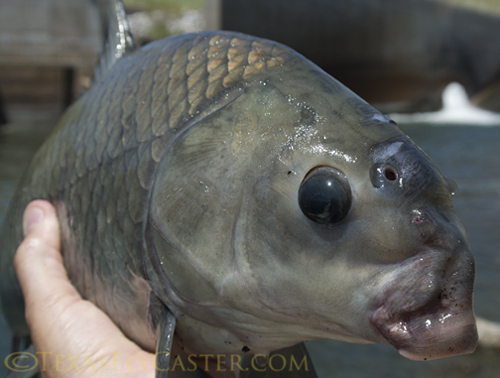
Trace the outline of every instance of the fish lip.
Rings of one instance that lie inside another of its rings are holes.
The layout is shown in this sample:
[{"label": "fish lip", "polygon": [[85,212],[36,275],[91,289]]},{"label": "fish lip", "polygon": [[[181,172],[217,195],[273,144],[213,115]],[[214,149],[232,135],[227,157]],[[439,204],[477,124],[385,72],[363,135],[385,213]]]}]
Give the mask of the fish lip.
[{"label": "fish lip", "polygon": [[[437,260],[443,261],[447,256],[436,258],[436,251],[427,250],[418,254],[404,263],[403,267],[392,279],[376,302],[370,319],[371,323],[388,343],[393,345],[402,356],[414,360],[430,360],[460,354],[472,353],[476,348],[478,338],[471,294],[466,293],[472,290],[473,276],[464,286],[459,301],[454,298],[448,298],[439,294],[443,292],[441,285],[437,285],[421,295],[417,284],[413,289],[407,282],[402,289],[393,283],[399,280],[405,282],[405,276],[412,270],[422,268],[421,264],[429,266]],[[417,298],[411,296],[401,299],[405,291],[417,293]]]},{"label": "fish lip", "polygon": [[430,313],[421,309],[414,312],[403,313],[397,316],[390,316],[382,305],[374,313],[371,320],[385,339],[396,348],[401,355],[412,360],[430,360],[460,354],[472,353],[476,349],[478,336],[473,313],[469,314],[465,312],[457,313],[451,313],[439,305]]}]

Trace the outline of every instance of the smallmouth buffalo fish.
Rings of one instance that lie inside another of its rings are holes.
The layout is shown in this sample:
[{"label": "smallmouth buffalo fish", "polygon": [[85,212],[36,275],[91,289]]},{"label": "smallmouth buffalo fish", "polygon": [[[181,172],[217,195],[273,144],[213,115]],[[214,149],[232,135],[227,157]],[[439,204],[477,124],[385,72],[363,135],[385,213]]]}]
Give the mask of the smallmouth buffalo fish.
[{"label": "smallmouth buffalo fish", "polygon": [[427,360],[474,351],[477,341],[473,304],[474,263],[463,227],[453,211],[450,185],[426,155],[390,120],[301,55],[278,43],[233,32],[207,32],[170,37],[138,49],[127,48],[122,58],[108,60],[92,87],[71,106],[27,169],[12,203],[2,230],[1,298],[6,319],[17,337],[29,334],[23,315],[24,304],[11,261],[22,238],[22,213],[31,199],[47,199],[55,205],[61,225],[64,262],[70,278],[80,293],[107,313],[129,338],[148,351],[168,347],[173,335],[186,352],[197,354],[264,354],[314,339],[330,339],[356,343],[391,343],[405,358]]}]

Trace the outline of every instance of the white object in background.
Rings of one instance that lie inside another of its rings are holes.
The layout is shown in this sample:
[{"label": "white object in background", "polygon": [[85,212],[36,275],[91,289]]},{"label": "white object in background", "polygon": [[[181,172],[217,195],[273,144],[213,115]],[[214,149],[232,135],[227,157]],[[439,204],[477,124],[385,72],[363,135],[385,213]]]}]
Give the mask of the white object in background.
[{"label": "white object in background", "polygon": [[442,98],[443,102],[443,107],[440,111],[434,112],[407,114],[391,114],[391,117],[397,122],[405,123],[414,122],[463,124],[472,125],[500,125],[500,114],[481,109],[471,104],[464,88],[459,83],[453,82],[448,85],[443,92]]}]

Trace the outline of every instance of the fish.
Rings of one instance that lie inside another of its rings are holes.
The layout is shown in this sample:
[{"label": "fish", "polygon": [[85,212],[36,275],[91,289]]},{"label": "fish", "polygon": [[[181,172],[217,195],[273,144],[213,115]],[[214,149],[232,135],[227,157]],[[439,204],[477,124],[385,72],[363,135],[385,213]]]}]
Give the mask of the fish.
[{"label": "fish", "polygon": [[[17,337],[30,334],[24,319],[24,303],[11,260],[22,239],[22,213],[29,201],[45,198],[54,204],[60,222],[63,259],[71,281],[83,297],[99,306],[129,338],[147,351],[181,350],[196,355],[247,355],[262,357],[264,366],[274,352],[289,348],[307,358],[302,342],[324,338],[354,343],[391,343],[404,358],[426,360],[473,352],[478,342],[473,305],[474,261],[464,228],[453,210],[452,195],[455,189],[451,180],[445,179],[426,154],[389,119],[302,55],[279,43],[235,32],[222,31],[177,35],[135,49],[126,29],[114,27],[109,34],[116,39],[103,59],[93,85],[68,109],[24,173],[1,230],[0,293],[5,318]],[[126,22],[120,2],[113,1],[120,23]],[[158,352],[159,366],[168,367],[172,360]]]}]

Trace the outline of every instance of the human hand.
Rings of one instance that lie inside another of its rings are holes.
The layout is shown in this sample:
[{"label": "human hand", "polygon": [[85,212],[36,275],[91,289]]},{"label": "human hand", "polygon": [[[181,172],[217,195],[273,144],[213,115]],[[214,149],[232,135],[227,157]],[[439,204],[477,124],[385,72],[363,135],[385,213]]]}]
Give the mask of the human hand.
[{"label": "human hand", "polygon": [[30,203],[25,210],[23,224],[25,238],[15,254],[14,264],[24,297],[26,306],[26,318],[37,355],[42,376],[47,377],[133,377],[153,377],[155,369],[155,355],[143,350],[127,338],[105,313],[90,302],[83,299],[69,280],[62,262],[60,246],[59,226],[54,207],[47,201],[37,200]]}]

